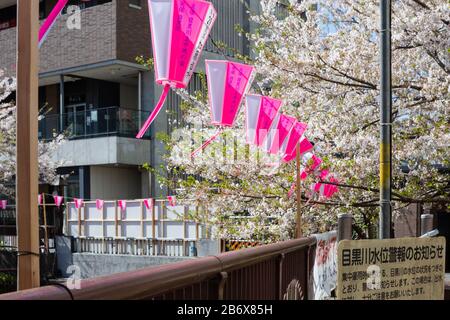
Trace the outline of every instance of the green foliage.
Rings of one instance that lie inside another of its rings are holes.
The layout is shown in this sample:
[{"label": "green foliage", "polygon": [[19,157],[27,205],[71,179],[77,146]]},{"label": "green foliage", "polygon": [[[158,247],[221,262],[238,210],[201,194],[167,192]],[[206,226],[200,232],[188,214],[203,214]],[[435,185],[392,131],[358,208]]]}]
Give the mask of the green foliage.
[{"label": "green foliage", "polygon": [[0,273],[0,294],[2,294],[12,292],[16,290],[17,282],[17,277],[14,275],[7,273]]},{"label": "green foliage", "polygon": [[135,60],[137,63],[146,67],[149,69],[152,69],[154,66],[154,59],[152,58],[146,58],[142,55],[139,56],[135,58]]}]

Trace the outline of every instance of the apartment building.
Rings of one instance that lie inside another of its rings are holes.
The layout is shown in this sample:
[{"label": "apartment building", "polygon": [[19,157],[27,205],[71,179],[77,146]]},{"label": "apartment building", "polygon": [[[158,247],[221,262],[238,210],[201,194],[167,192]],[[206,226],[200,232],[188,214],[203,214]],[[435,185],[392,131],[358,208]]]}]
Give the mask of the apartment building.
[{"label": "apartment building", "polygon": [[[179,106],[180,98],[174,94],[170,95],[166,103],[167,113],[162,112],[142,141],[134,138],[153,108],[161,92],[161,88],[155,84],[153,71],[136,62],[136,56],[152,57],[152,52],[147,0],[70,0],[68,5],[77,5],[81,10],[81,28],[70,28],[72,12],[67,12],[67,7],[52,29],[40,50],[39,91],[39,109],[44,111],[45,115],[39,122],[39,139],[50,139],[54,132],[66,132],[69,141],[59,150],[57,157],[66,161],[67,166],[59,168],[59,172],[70,176],[62,185],[66,196],[88,199],[135,199],[147,197],[163,197],[172,191],[159,187],[156,177],[140,167],[146,162],[156,169],[164,164],[162,157],[165,151],[163,143],[156,138],[159,131],[170,135],[173,129],[173,119],[180,120],[182,116]],[[234,25],[241,25],[246,31],[251,28],[245,4],[257,10],[259,1],[247,0],[212,0],[218,12],[218,17],[211,35],[212,40],[223,42],[241,54],[249,54],[249,45],[247,40],[236,33]],[[16,0],[0,0],[0,66],[9,75],[15,75],[16,65]],[[210,39],[206,45],[202,59],[224,59],[223,54]],[[40,0],[40,20],[45,19],[57,0]],[[198,89],[200,84],[198,73],[204,71],[204,64],[201,60],[188,88],[192,91]],[[233,59],[233,50],[229,50],[224,54]],[[41,192],[51,192],[50,187],[41,187]]]}]

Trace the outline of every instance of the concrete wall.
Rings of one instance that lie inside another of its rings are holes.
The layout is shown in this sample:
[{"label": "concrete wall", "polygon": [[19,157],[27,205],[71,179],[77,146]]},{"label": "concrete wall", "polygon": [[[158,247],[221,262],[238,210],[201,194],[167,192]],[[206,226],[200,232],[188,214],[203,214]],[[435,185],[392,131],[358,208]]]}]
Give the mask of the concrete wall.
[{"label": "concrete wall", "polygon": [[132,86],[124,84],[120,84],[120,107],[128,109],[138,109],[139,100],[138,93],[138,87],[136,86]]},{"label": "concrete wall", "polygon": [[420,236],[420,224],[421,206],[417,204],[412,204],[408,206],[399,210],[393,217],[394,230],[394,234],[396,238],[409,237],[413,237]]},{"label": "concrete wall", "polygon": [[116,137],[106,137],[102,138],[67,141],[59,148],[56,155],[57,159],[67,159],[68,163],[63,166],[79,166],[102,165],[114,164],[131,165],[141,165],[149,160],[151,152],[149,140],[140,140],[128,138]]},{"label": "concrete wall", "polygon": [[141,269],[149,267],[163,265],[194,259],[197,258],[179,257],[159,257],[116,255],[101,255],[81,253],[79,254],[73,254],[72,259],[74,265],[79,267],[81,272],[81,278],[84,279],[93,278]]},{"label": "concrete wall", "polygon": [[141,198],[141,174],[137,168],[121,168],[115,167],[93,166],[90,168],[91,180],[90,178],[91,184],[90,188],[91,192],[91,198],[94,199],[114,200],[121,199],[136,199]]}]

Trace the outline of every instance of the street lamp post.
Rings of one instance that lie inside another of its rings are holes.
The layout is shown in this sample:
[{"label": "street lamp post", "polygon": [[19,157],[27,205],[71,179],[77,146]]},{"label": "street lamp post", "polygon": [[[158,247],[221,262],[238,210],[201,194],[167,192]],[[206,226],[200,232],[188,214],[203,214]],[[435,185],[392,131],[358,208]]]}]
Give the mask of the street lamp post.
[{"label": "street lamp post", "polygon": [[380,108],[381,121],[380,130],[381,135],[380,152],[380,216],[379,222],[380,228],[379,233],[380,239],[387,239],[391,237],[391,204],[392,162],[392,102],[391,69],[391,0],[381,0],[380,6],[381,22],[381,51],[380,55],[381,65],[381,85]]},{"label": "street lamp post", "polygon": [[17,149],[16,162],[16,201],[18,248],[18,290],[35,288],[40,286],[39,257],[38,184],[38,75],[38,55],[39,1],[29,0],[18,0],[17,13],[17,90],[16,94],[17,106],[16,133],[17,137],[16,144]]}]

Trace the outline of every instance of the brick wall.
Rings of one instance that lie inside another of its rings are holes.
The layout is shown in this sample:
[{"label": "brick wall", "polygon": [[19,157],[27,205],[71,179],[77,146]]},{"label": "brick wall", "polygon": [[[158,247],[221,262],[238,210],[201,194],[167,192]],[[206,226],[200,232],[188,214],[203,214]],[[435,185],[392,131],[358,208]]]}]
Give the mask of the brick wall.
[{"label": "brick wall", "polygon": [[[81,11],[81,30],[74,29],[70,30],[67,26],[67,20],[71,17],[68,15],[64,15],[59,18],[49,34],[40,51],[40,73],[72,67],[85,65],[113,59],[117,58],[116,41],[116,1],[111,1],[113,2],[85,9]],[[8,75],[15,75],[16,28],[12,28],[0,32],[0,68],[6,69]]]},{"label": "brick wall", "polygon": [[16,55],[15,51],[16,47],[16,28],[12,28],[0,31],[0,69],[4,70],[7,76],[11,76],[15,75],[16,63]]},{"label": "brick wall", "polygon": [[42,47],[40,56],[41,64],[40,72],[44,72],[99,62],[114,59],[116,55],[115,29],[116,31],[115,2],[113,2],[85,9],[81,11],[81,30],[70,30],[67,26],[67,21],[71,17],[68,15],[63,15],[56,23]]},{"label": "brick wall", "polygon": [[131,62],[135,62],[135,57],[142,55],[149,58],[152,54],[151,49],[151,42],[150,27],[147,1],[141,1],[141,9],[130,7],[128,0],[119,0],[117,3],[117,55],[118,59]]}]

